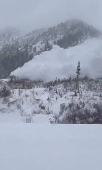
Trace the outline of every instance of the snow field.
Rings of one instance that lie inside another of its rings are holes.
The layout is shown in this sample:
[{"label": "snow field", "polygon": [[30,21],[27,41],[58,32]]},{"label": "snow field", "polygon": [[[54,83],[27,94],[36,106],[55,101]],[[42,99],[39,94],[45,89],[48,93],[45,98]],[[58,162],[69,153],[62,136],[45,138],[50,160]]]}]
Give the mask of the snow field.
[{"label": "snow field", "polygon": [[102,149],[101,144],[102,146],[102,130],[101,125],[52,125],[22,124],[16,125],[10,124],[0,124],[0,138],[1,136],[0,143],[0,166],[2,170],[22,170],[22,169],[26,170],[30,169],[31,170],[53,170],[69,170],[67,169],[74,170],[97,170],[95,169],[101,170]]}]

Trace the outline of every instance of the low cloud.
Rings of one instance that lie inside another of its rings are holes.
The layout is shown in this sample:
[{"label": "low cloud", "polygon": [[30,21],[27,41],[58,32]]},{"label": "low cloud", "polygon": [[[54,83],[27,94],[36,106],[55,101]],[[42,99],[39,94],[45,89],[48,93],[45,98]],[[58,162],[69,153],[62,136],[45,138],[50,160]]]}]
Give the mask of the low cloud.
[{"label": "low cloud", "polygon": [[102,1],[100,0],[52,0],[17,0],[0,0],[0,29],[10,26],[16,27],[29,31],[38,28],[47,27],[52,26],[63,21],[70,19],[76,18],[84,20],[89,23],[101,29],[102,27],[102,23],[99,21],[101,21],[102,11],[101,6],[102,8]]}]

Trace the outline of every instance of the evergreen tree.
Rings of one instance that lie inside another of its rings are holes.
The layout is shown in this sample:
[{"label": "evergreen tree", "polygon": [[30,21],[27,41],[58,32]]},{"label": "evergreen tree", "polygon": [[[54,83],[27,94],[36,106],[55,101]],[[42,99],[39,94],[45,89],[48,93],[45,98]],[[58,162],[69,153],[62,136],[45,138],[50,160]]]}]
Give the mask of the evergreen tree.
[{"label": "evergreen tree", "polygon": [[80,67],[80,61],[79,61],[77,66],[76,75],[76,90],[79,94],[79,82],[80,70],[81,70]]},{"label": "evergreen tree", "polygon": [[50,51],[52,48],[51,44],[50,46],[48,39],[45,44],[44,51]]}]

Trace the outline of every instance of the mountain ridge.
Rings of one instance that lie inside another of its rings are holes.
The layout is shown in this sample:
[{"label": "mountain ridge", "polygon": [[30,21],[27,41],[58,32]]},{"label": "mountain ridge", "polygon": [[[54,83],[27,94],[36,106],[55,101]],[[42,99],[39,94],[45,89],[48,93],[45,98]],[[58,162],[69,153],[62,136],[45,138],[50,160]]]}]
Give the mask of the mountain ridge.
[{"label": "mountain ridge", "polygon": [[75,46],[82,43],[86,40],[92,38],[98,38],[102,35],[101,31],[87,24],[82,21],[76,20],[71,20],[66,22],[58,24],[59,25],[50,28],[46,30],[42,29],[44,30],[33,31],[30,33],[24,36],[18,37],[11,43],[7,44],[4,46],[2,48],[0,52],[0,78],[4,78],[8,77],[10,73],[19,67],[22,67],[26,62],[30,61],[33,57],[42,53],[45,51],[48,51],[52,49],[52,46],[56,44],[65,49],[70,47]]}]

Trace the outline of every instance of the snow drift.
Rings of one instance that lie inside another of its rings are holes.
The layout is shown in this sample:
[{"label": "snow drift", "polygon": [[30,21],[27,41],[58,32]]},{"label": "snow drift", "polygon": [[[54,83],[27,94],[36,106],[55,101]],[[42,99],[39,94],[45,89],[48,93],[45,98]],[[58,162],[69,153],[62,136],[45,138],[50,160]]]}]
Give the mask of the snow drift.
[{"label": "snow drift", "polygon": [[20,78],[26,78],[32,80],[42,80],[46,81],[55,80],[56,78],[60,78],[60,79],[72,77],[76,75],[76,71],[77,63],[80,59],[81,65],[81,75],[84,76],[88,76],[92,78],[95,78],[102,77],[102,40],[100,39],[92,39],[84,42],[84,43],[74,47],[72,47],[68,49],[63,49],[58,46],[53,46],[53,48],[51,51],[47,51],[41,54],[42,55],[35,56],[32,60],[25,64],[24,65],[23,67],[19,68],[11,73],[11,75],[14,75],[19,77]]}]

